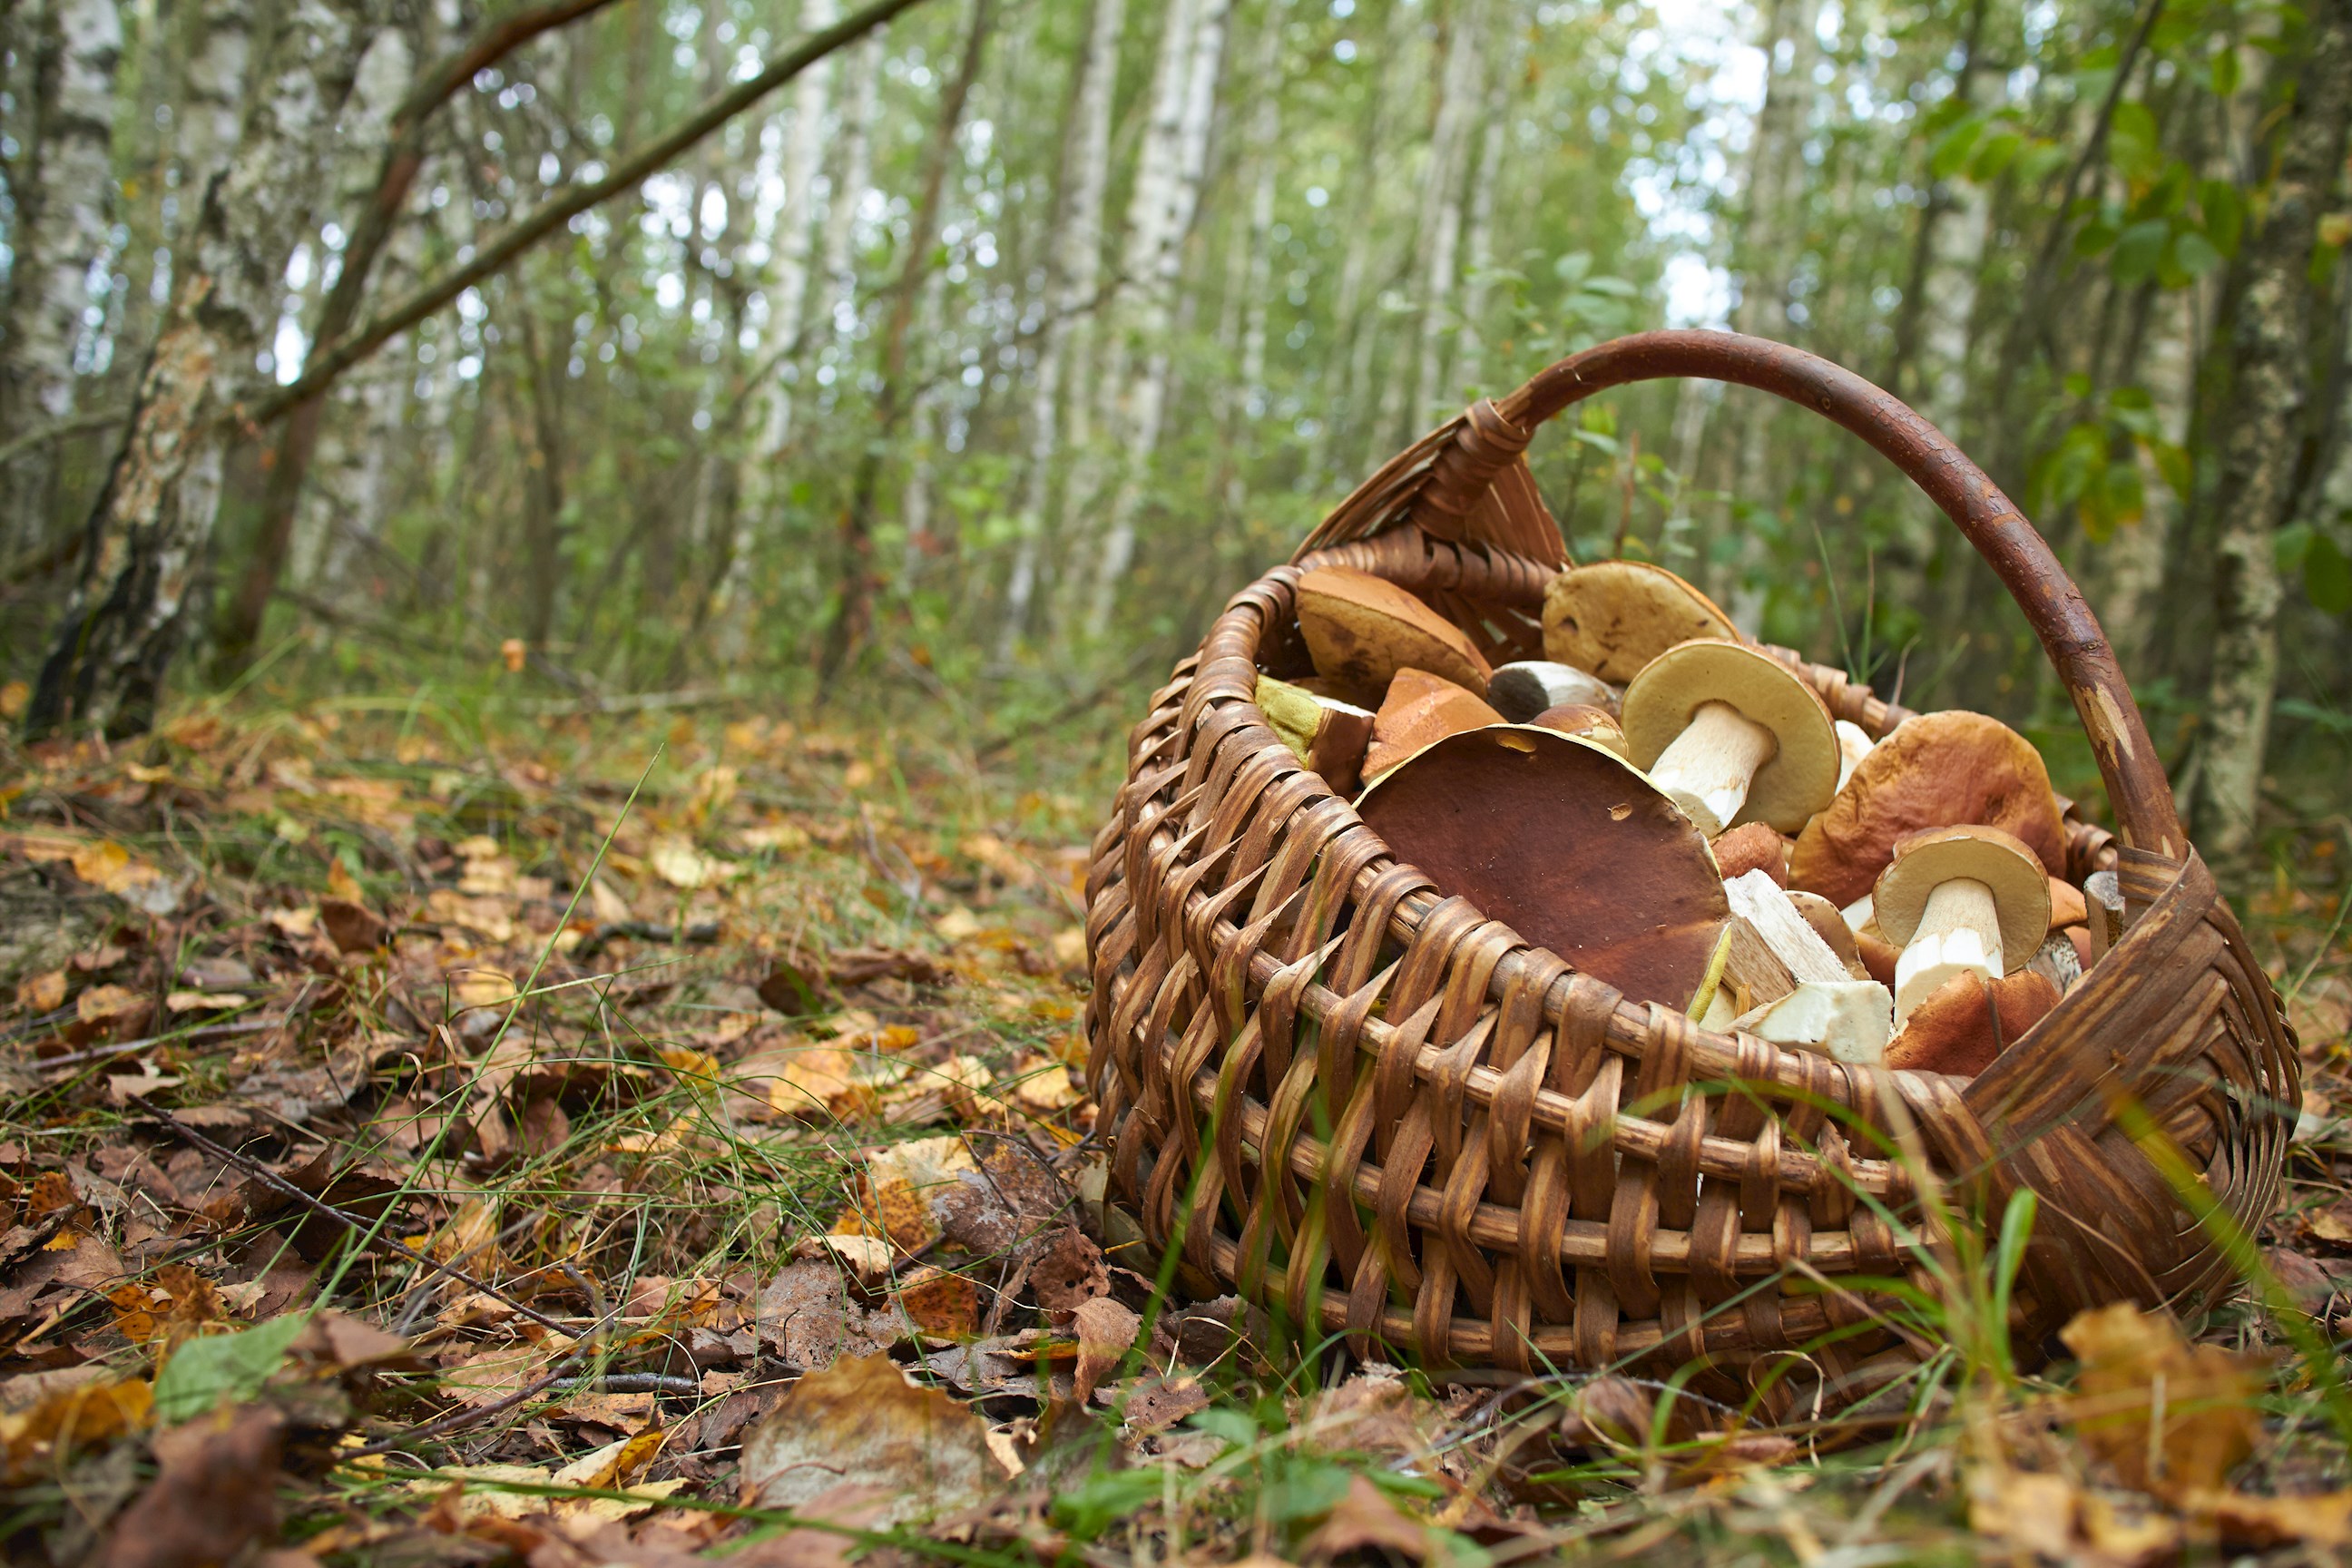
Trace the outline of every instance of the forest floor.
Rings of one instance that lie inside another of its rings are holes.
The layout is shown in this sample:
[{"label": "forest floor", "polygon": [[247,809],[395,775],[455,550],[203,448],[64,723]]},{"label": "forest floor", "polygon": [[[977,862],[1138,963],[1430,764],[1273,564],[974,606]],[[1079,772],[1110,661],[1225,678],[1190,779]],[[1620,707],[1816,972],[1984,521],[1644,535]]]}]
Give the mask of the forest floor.
[{"label": "forest floor", "polygon": [[2261,1237],[2265,1301],[2225,1308],[2189,1343],[2128,1311],[2070,1330],[2074,1363],[2022,1375],[1964,1344],[1886,1420],[1754,1430],[1665,1384],[1614,1373],[1501,1385],[1290,1352],[1258,1314],[1164,1298],[1150,1259],[1107,1239],[1085,1193],[1101,1172],[1083,1091],[1081,900],[1087,843],[1116,784],[1118,717],[1102,709],[1078,735],[1001,742],[710,706],[625,714],[423,690],[401,700],[247,698],[186,707],[139,744],[0,752],[0,1468],[9,1562],[666,1564],[707,1557],[810,1568],[856,1556],[916,1562],[1515,1561],[1546,1556],[1759,1562],[2332,1560],[2352,1539],[2342,1346],[2352,1318],[2352,1088],[2343,1081],[2352,998],[2341,853],[2239,901],[2300,1029],[2311,1102],[2294,1145],[2292,1205]]}]

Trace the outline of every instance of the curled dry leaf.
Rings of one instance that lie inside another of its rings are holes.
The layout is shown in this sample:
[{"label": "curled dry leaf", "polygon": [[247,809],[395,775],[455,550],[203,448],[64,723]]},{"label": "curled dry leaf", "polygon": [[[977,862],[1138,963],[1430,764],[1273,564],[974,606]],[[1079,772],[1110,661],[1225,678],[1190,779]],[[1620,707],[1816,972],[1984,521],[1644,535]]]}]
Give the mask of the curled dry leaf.
[{"label": "curled dry leaf", "polygon": [[1084,1405],[1102,1380],[1116,1369],[1142,1331],[1139,1315],[1107,1295],[1087,1300],[1071,1310],[1069,1326],[1076,1337],[1078,1351],[1075,1373],[1075,1399]]},{"label": "curled dry leaf", "polygon": [[810,1373],[793,1385],[773,1412],[760,1420],[744,1436],[740,1466],[743,1501],[755,1506],[794,1510],[844,1485],[877,1487],[892,1496],[874,1522],[879,1527],[973,1508],[1001,1489],[1007,1472],[989,1449],[987,1422],[940,1391],[910,1384],[887,1356],[845,1356],[826,1371]]},{"label": "curled dry leaf", "polygon": [[1376,1548],[1420,1562],[1430,1558],[1433,1543],[1428,1527],[1401,1511],[1389,1497],[1363,1475],[1351,1475],[1347,1491],[1323,1522],[1303,1542],[1303,1559],[1309,1563],[1327,1563],[1345,1554]]},{"label": "curled dry leaf", "polygon": [[54,1390],[28,1409],[0,1414],[0,1482],[16,1485],[41,1474],[59,1472],[72,1454],[100,1448],[146,1424],[152,1405],[151,1386],[144,1382],[110,1380],[100,1377]]},{"label": "curled dry leaf", "polygon": [[272,1407],[258,1405],[226,1408],[158,1435],[152,1443],[160,1471],[146,1491],[125,1510],[95,1561],[105,1568],[151,1568],[230,1561],[276,1524],[278,1463],[286,1418]]}]

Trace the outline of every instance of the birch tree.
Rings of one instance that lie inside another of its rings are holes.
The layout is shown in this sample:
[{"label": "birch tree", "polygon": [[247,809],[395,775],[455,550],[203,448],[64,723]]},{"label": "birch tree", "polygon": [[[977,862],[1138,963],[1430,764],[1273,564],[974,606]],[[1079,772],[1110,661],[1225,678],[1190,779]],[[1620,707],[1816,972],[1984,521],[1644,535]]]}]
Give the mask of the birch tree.
[{"label": "birch tree", "polygon": [[2201,840],[2217,855],[2242,854],[2252,843],[2278,669],[2278,616],[2283,595],[2275,561],[2274,538],[2295,507],[2314,329],[2313,298],[2307,279],[2321,219],[2329,211],[2344,176],[2348,120],[2352,120],[2352,0],[2315,0],[2308,9],[2303,65],[2278,142],[2277,165],[2264,216],[2242,251],[2243,285],[2234,325],[2232,414],[2222,437],[2222,460],[2215,493],[2221,521],[2214,549],[2215,648],[2194,816]]},{"label": "birch tree", "polygon": [[[1441,79],[1438,109],[1425,167],[1421,203],[1417,371],[1413,382],[1413,400],[1403,427],[1390,426],[1399,443],[1410,438],[1439,405],[1445,359],[1447,323],[1458,319],[1454,290],[1470,132],[1481,103],[1484,0],[1464,0],[1454,17]],[[1404,383],[1399,375],[1390,384],[1401,387]]]},{"label": "birch tree", "polygon": [[[1065,131],[1045,303],[1046,318],[1034,367],[1028,420],[1028,444],[1014,552],[997,631],[996,658],[1009,660],[1031,617],[1054,490],[1055,470],[1062,447],[1061,406],[1066,361],[1085,365],[1093,338],[1101,279],[1102,225],[1108,175],[1111,110],[1125,12],[1124,0],[1094,0],[1083,54],[1077,65]],[[1073,444],[1083,450],[1087,437],[1084,423],[1091,389],[1080,376],[1071,404]]]},{"label": "birch tree", "polygon": [[66,600],[25,717],[28,732],[38,736],[72,723],[124,735],[149,725],[215,524],[230,427],[224,416],[254,385],[256,356],[275,332],[287,264],[294,246],[309,229],[332,131],[373,29],[366,0],[291,0],[256,79],[256,100],[226,173],[213,184],[175,268],[174,302],[140,383],[128,437],[89,519],[79,581]]},{"label": "birch tree", "polygon": [[[19,154],[10,183],[16,207],[5,339],[7,396],[0,434],[12,437],[71,416],[76,404],[75,353],[89,302],[89,270],[106,248],[114,186],[111,151],[115,74],[122,49],[122,28],[114,0],[47,0],[32,19],[36,36],[31,144]],[[56,490],[55,445],[45,442],[26,449],[0,473],[0,557],[40,544],[47,533]]]},{"label": "birch tree", "polygon": [[[766,333],[770,370],[753,394],[758,400],[755,433],[738,476],[739,502],[724,574],[714,597],[720,647],[730,662],[742,652],[742,606],[761,524],[773,525],[786,490],[779,471],[793,429],[793,377],[806,313],[815,229],[811,200],[824,148],[823,133],[830,96],[831,66],[827,62],[803,73],[796,82],[781,171],[783,191],[773,242],[774,265],[765,288],[768,305]],[[818,32],[836,18],[833,0],[803,0],[801,21],[803,32]]]},{"label": "birch tree", "polygon": [[1215,107],[1230,0],[1171,0],[1155,76],[1152,118],[1145,134],[1128,222],[1118,320],[1110,359],[1104,368],[1105,417],[1117,447],[1117,474],[1087,599],[1083,623],[1088,637],[1098,637],[1107,627],[1133,552],[1137,517],[1162,427],[1171,363],[1169,339],[1186,246],[1197,212]]}]

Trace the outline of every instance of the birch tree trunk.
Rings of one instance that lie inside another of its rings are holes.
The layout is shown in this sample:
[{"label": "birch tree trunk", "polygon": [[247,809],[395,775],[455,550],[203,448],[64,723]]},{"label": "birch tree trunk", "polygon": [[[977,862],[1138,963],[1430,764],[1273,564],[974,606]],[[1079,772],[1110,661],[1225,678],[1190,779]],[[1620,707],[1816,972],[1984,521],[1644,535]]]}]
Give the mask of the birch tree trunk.
[{"label": "birch tree trunk", "polygon": [[[743,606],[759,527],[774,524],[786,488],[780,480],[782,458],[792,437],[794,391],[786,369],[795,362],[806,312],[815,228],[811,199],[822,156],[832,68],[823,61],[795,80],[793,104],[782,169],[784,195],[774,242],[775,259],[770,285],[766,341],[772,345],[776,363],[758,393],[761,403],[754,437],[738,476],[738,500],[726,571],[714,595],[718,648],[727,664],[740,660],[745,642]],[[833,0],[803,0],[801,22],[804,34],[829,26],[836,16]]]},{"label": "birch tree trunk", "polygon": [[[1,439],[70,416],[75,404],[75,353],[89,301],[88,280],[92,263],[106,251],[114,186],[111,150],[115,73],[121,56],[122,30],[114,0],[52,0],[37,15],[32,144],[19,155],[10,187],[16,203],[5,346],[7,383]],[[55,500],[57,449],[45,441],[17,457],[0,476],[0,559],[45,542]]]},{"label": "birch tree trunk", "polygon": [[210,181],[224,169],[237,148],[244,114],[255,32],[254,0],[207,0],[195,10],[195,34],[181,74],[173,107],[179,213],[178,233],[184,233],[199,220]]},{"label": "birch tree trunk", "polygon": [[[1082,356],[1100,282],[1103,211],[1108,180],[1111,110],[1125,12],[1124,0],[1095,0],[1066,125],[1045,300],[1047,314],[1035,363],[1029,414],[1029,441],[1014,554],[1007,583],[995,648],[999,662],[1009,660],[1027,628],[1037,584],[1060,438],[1060,407],[1065,363],[1076,346]],[[1075,410],[1084,407],[1088,390],[1082,383],[1072,401]]]},{"label": "birch tree trunk", "polygon": [[2318,227],[2342,179],[2352,101],[2352,0],[2315,0],[2307,10],[2307,45],[2292,109],[2284,127],[2266,216],[2240,253],[2246,277],[2233,331],[2232,413],[2221,443],[2222,465],[2215,495],[2221,517],[2215,546],[2215,645],[2194,814],[2197,833],[2210,853],[2226,857],[2252,848],[2279,658],[2277,623],[2282,595],[2273,540],[2294,509],[2315,320],[2309,271]]},{"label": "birch tree trunk", "polygon": [[1400,444],[1415,435],[1441,402],[1448,323],[1459,319],[1454,294],[1463,217],[1463,195],[1472,120],[1480,106],[1483,56],[1484,0],[1464,0],[1455,16],[1440,85],[1440,98],[1424,177],[1422,204],[1418,360],[1412,404],[1402,428],[1390,426]]},{"label": "birch tree trunk", "polygon": [[849,68],[837,139],[841,165],[832,178],[824,216],[822,262],[828,290],[818,326],[817,341],[826,345],[836,342],[857,313],[858,286],[855,250],[857,212],[871,185],[871,138],[877,105],[886,34],[879,29],[861,42]]},{"label": "birch tree trunk", "polygon": [[1181,90],[1156,96],[1153,122],[1147,135],[1130,212],[1124,268],[1123,323],[1104,391],[1118,403],[1106,412],[1118,445],[1118,474],[1096,565],[1085,618],[1087,636],[1097,638],[1108,626],[1118,590],[1133,555],[1136,518],[1162,426],[1171,368],[1169,336],[1185,248],[1197,212],[1215,107],[1230,0],[1196,0],[1196,9],[1174,0],[1162,48],[1164,75]]},{"label": "birch tree trunk", "polygon": [[1465,240],[1465,272],[1455,347],[1454,382],[1459,388],[1483,388],[1490,278],[1494,266],[1494,220],[1497,191],[1506,177],[1505,150],[1513,87],[1525,54],[1525,42],[1507,7],[1502,23],[1507,46],[1496,54],[1480,113],[1484,128],[1473,189]]},{"label": "birch tree trunk", "polygon": [[38,737],[72,725],[125,736],[150,727],[215,521],[233,405],[254,384],[256,356],[275,332],[288,258],[310,225],[334,123],[373,31],[366,0],[290,0],[257,78],[256,100],[228,171],[209,189],[194,228],[175,263],[175,299],[136,394],[129,434],[89,518],[79,580],[67,600],[26,714],[26,733]]}]

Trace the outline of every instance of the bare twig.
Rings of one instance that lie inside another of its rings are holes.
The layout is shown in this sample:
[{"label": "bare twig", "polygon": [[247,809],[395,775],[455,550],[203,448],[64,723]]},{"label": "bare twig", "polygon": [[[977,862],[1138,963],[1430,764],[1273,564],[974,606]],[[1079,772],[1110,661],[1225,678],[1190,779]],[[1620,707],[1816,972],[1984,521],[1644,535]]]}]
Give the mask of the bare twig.
[{"label": "bare twig", "polygon": [[538,1311],[499,1287],[451,1265],[383,1237],[371,1237],[373,1226],[301,1190],[257,1160],[219,1143],[141,1096],[133,1094],[132,1100],[183,1140],[244,1170],[264,1186],[320,1217],[326,1218],[358,1235],[370,1249],[425,1268],[497,1299],[528,1319],[569,1339],[572,1331],[559,1321]]},{"label": "bare twig", "polygon": [[749,108],[814,65],[918,4],[920,0],[877,0],[837,24],[809,36],[798,46],[622,163],[604,178],[572,189],[482,247],[470,260],[368,320],[326,354],[314,354],[301,376],[244,411],[254,424],[267,423],[316,395],[337,377],[400,332],[432,315],[580,215],[639,184]]}]

